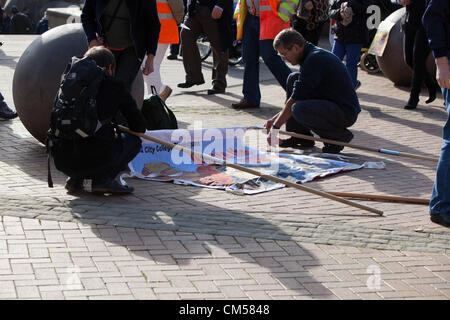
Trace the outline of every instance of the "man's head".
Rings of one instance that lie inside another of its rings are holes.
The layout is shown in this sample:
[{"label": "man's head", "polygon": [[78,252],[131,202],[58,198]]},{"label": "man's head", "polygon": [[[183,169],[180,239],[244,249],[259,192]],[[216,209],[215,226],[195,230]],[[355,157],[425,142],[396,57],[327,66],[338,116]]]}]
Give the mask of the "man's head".
[{"label": "man's head", "polygon": [[107,70],[108,70],[109,75],[114,75],[116,65],[114,56],[112,52],[108,49],[103,46],[95,46],[90,49],[86,52],[84,56],[92,58],[96,63],[98,66]]},{"label": "man's head", "polygon": [[303,51],[306,41],[300,33],[295,30],[291,29],[286,29],[278,33],[274,40],[273,45],[274,49],[277,50],[282,59],[288,61],[290,64],[295,65],[299,64]]},{"label": "man's head", "polygon": [[28,15],[29,13],[30,15],[31,10],[30,12],[30,8],[25,6],[22,11],[23,13]]}]

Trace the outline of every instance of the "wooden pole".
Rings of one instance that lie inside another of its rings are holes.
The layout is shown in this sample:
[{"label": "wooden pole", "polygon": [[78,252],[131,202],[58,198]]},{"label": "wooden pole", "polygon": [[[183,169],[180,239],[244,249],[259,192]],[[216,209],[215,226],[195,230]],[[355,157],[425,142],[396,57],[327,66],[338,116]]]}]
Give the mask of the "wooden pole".
[{"label": "wooden pole", "polygon": [[327,192],[327,193],[340,197],[358,199],[378,200],[387,201],[407,203],[422,204],[429,205],[429,199],[406,197],[393,196],[381,195],[359,194],[355,193],[333,192]]},{"label": "wooden pole", "polygon": [[[297,138],[315,141],[319,141],[324,143],[359,149],[374,152],[403,157],[408,157],[427,161],[438,162],[438,158],[423,156],[407,153],[390,150],[386,149],[380,149],[364,146],[346,143],[344,142],[327,139],[305,135],[297,133],[280,130],[279,129],[279,133],[282,134]],[[253,129],[266,130],[262,127],[249,127],[249,129]]]},{"label": "wooden pole", "polygon": [[381,216],[384,212],[344,199],[340,198],[336,196],[294,183],[288,181],[274,176],[262,174],[255,170],[239,165],[221,160],[213,157],[172,143],[141,133],[134,132],[123,126],[119,126],[119,129],[124,132],[131,134],[156,143],[167,146],[167,147],[179,150],[183,152],[196,155],[217,164],[223,165],[261,177],[271,181],[284,184],[287,186],[292,187],[307,192],[354,207],[374,213]]}]

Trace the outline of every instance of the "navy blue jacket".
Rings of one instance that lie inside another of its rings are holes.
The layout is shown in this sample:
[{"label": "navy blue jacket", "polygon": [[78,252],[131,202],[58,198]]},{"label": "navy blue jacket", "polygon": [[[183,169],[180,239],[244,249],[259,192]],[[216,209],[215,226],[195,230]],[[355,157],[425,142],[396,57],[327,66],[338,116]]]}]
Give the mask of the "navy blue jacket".
[{"label": "navy blue jacket", "polygon": [[332,53],[307,42],[300,60],[300,75],[298,80],[294,82],[293,92],[291,96],[294,100],[307,100],[311,99],[326,100],[333,102],[343,109],[346,114],[350,116],[356,116],[361,110],[359,102],[352,81],[346,68],[339,58]]},{"label": "navy blue jacket", "polygon": [[[130,34],[135,46],[136,52],[139,59],[143,59],[144,55],[151,54],[155,55],[158,43],[160,29],[161,27],[158,16],[156,4],[156,0],[125,0],[129,12],[131,24],[130,29]],[[97,34],[102,36],[102,28],[100,22],[101,16],[107,6],[108,0],[85,0],[81,16],[81,20],[88,42],[97,38]]]},{"label": "navy blue jacket", "polygon": [[449,0],[430,0],[423,16],[423,24],[427,32],[427,36],[429,40],[430,47],[435,58],[443,57],[450,54],[450,5]]}]

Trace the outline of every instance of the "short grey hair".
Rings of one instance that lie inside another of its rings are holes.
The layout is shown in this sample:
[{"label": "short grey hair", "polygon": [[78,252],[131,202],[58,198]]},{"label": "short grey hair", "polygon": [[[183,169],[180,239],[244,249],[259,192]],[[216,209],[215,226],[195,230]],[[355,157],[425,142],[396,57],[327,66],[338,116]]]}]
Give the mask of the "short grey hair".
[{"label": "short grey hair", "polygon": [[304,37],[297,31],[293,29],[285,29],[281,31],[280,31],[275,38],[273,44],[274,49],[277,50],[277,48],[281,45],[285,48],[290,50],[293,46],[293,45],[297,44],[298,46],[302,47],[305,45],[306,41]]}]

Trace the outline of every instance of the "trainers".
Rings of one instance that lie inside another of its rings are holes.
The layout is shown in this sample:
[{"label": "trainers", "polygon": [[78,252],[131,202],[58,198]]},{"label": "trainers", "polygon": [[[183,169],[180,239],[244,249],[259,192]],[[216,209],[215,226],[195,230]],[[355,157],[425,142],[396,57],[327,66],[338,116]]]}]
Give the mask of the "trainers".
[{"label": "trainers", "polygon": [[13,119],[17,117],[18,115],[18,114],[9,108],[5,101],[1,101],[0,104],[0,118],[7,119]]},{"label": "trainers", "polygon": [[129,194],[133,192],[134,188],[130,186],[124,185],[122,185],[115,180],[110,180],[105,182],[99,183],[95,181],[92,182],[92,193],[97,194],[103,194],[107,193],[114,194]]},{"label": "trainers", "polygon": [[80,192],[84,191],[84,179],[79,178],[69,177],[66,182],[65,187],[66,190],[71,193]]}]

